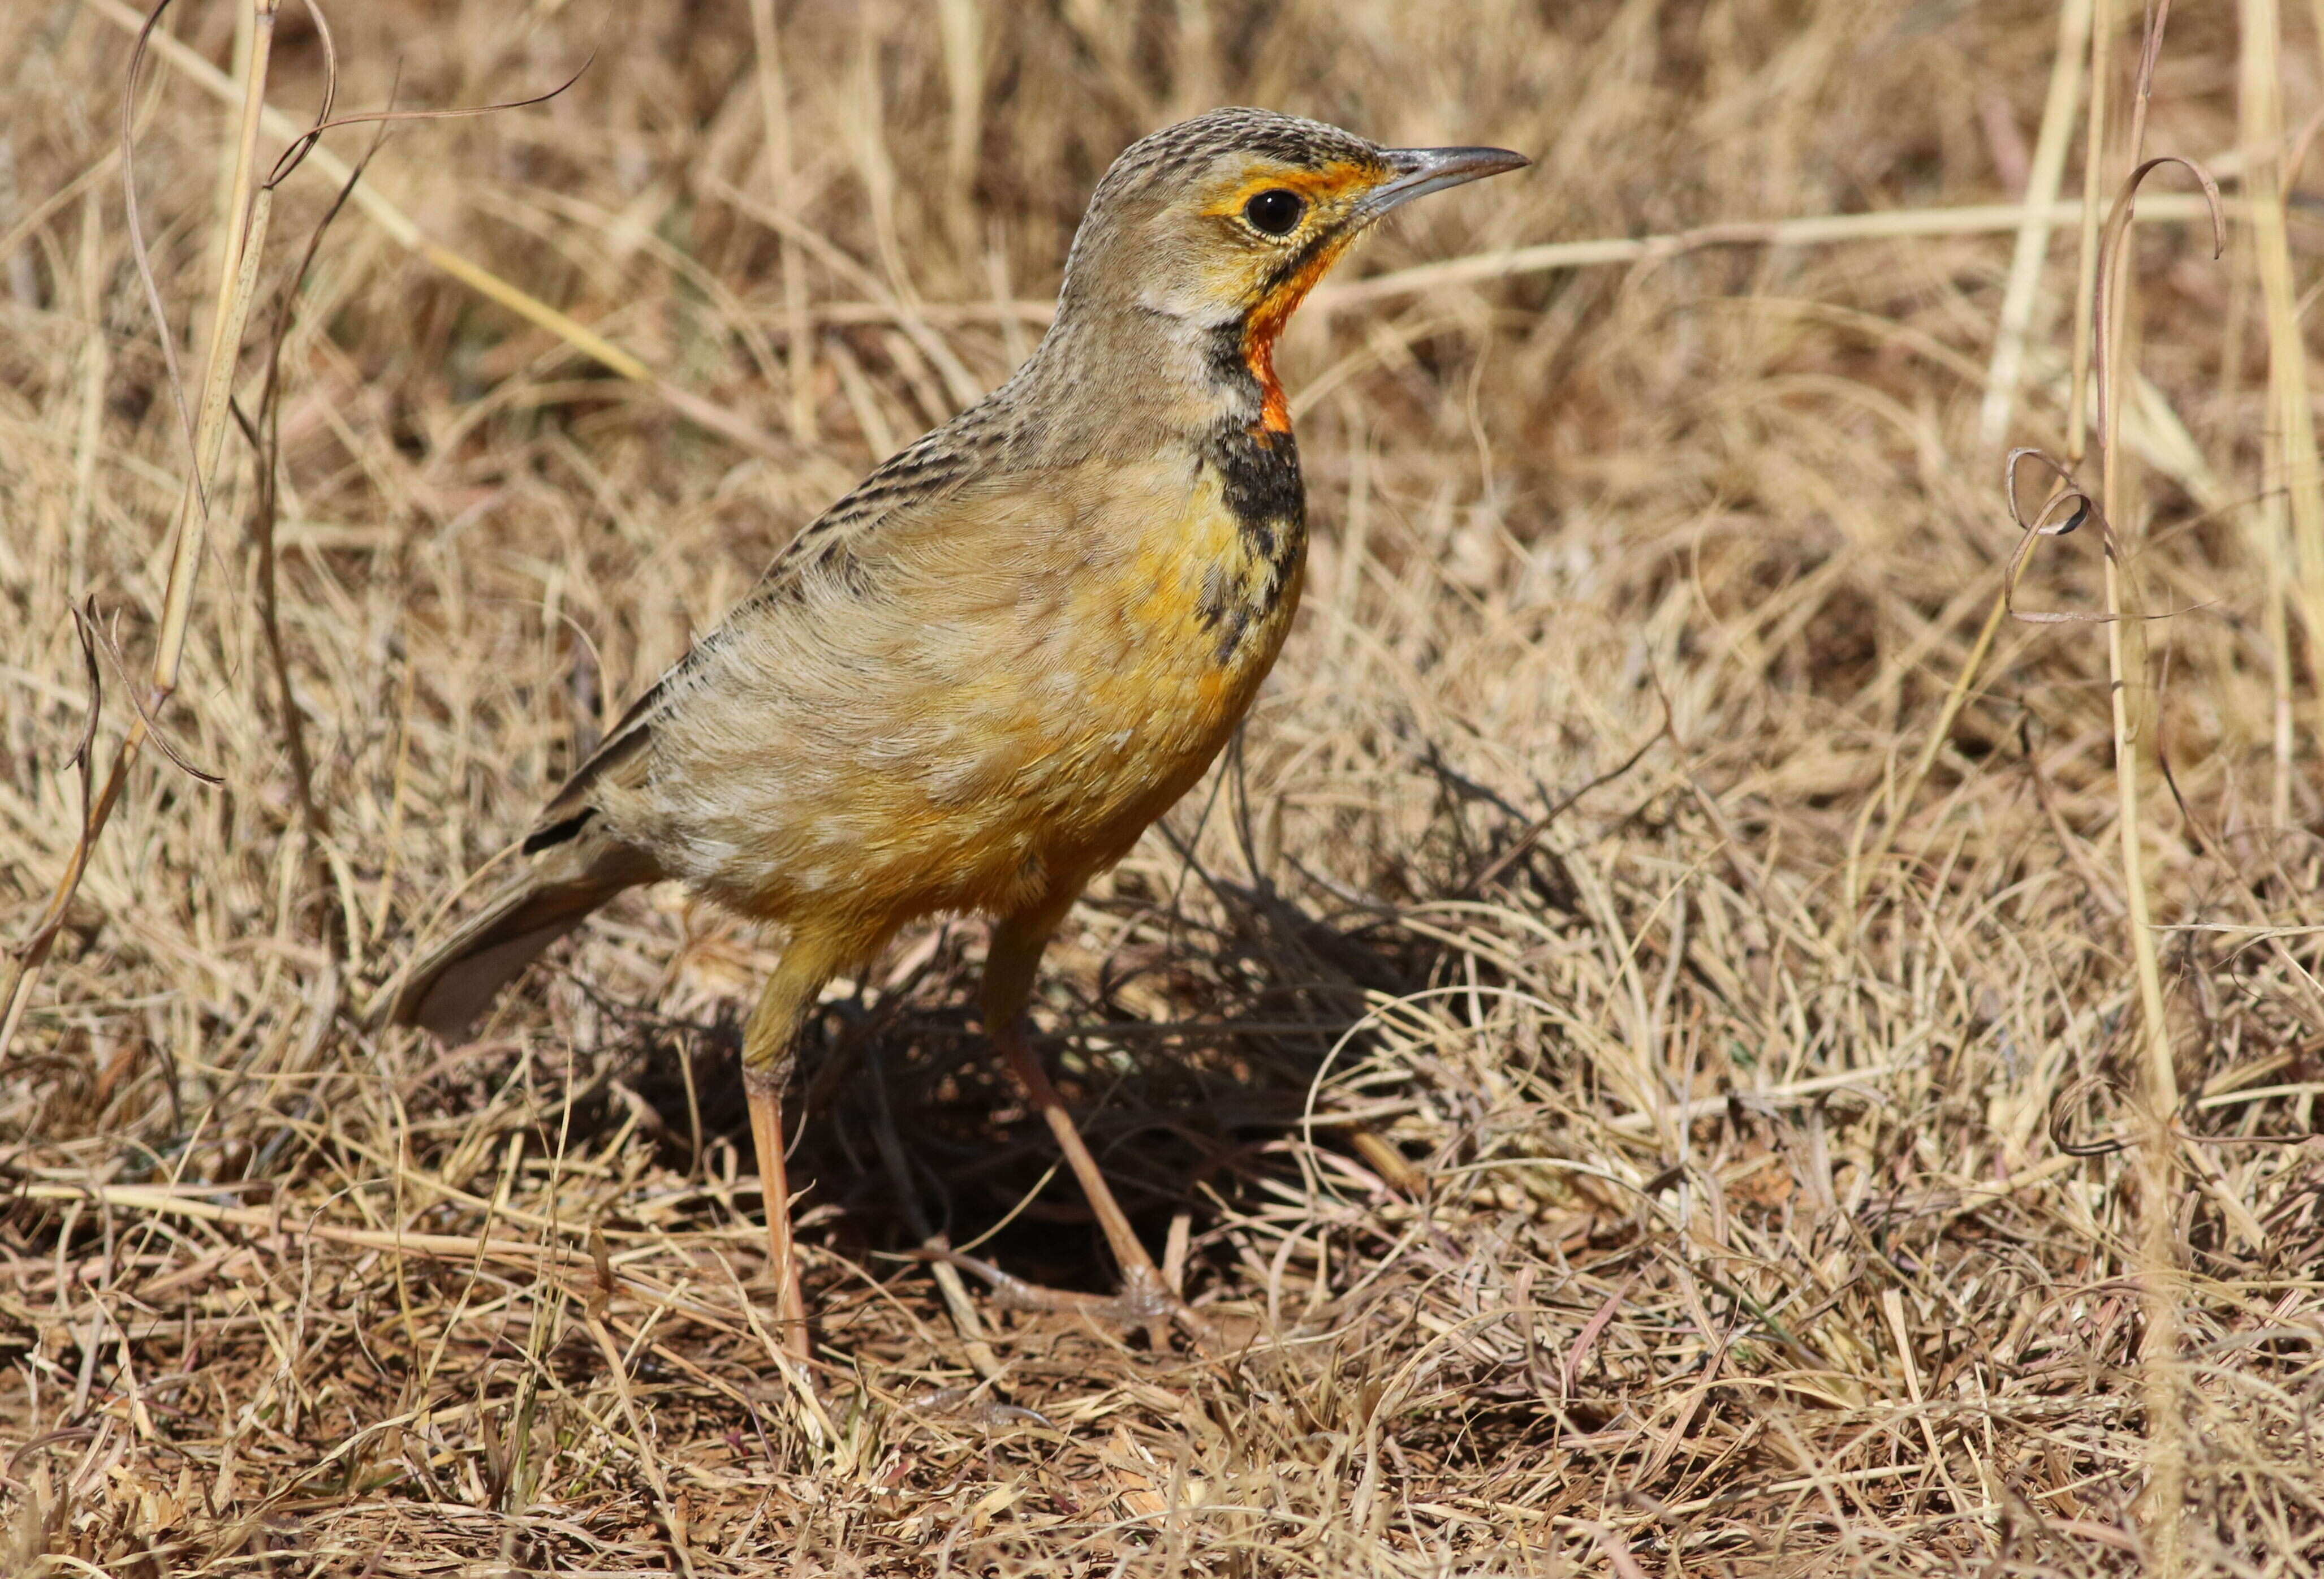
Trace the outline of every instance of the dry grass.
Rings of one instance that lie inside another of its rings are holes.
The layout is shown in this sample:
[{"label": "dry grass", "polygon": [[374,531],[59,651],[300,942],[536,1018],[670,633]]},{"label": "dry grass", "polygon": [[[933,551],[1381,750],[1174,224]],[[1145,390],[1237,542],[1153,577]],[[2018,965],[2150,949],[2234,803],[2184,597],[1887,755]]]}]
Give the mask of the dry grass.
[{"label": "dry grass", "polygon": [[[540,106],[397,129],[320,249],[282,356],[279,580],[290,694],[312,761],[313,826],[292,772],[259,596],[250,448],[230,433],[189,626],[182,685],[158,722],[5,1050],[0,1159],[0,1568],[10,1574],[2312,1573],[2324,1566],[2324,730],[2311,443],[2285,442],[2313,383],[2295,321],[2317,235],[2295,168],[2287,270],[2249,218],[2277,178],[2240,119],[2233,8],[2186,8],[2164,50],[2149,151],[2203,158],[2222,177],[2231,245],[2217,264],[2188,204],[2153,201],[2134,241],[2122,476],[2109,503],[2144,595],[2144,873],[2157,932],[2172,1076],[2187,1097],[2160,1190],[2132,1153],[2146,1042],[2126,916],[2106,626],[2006,621],[1958,712],[1943,713],[2016,543],[1980,433],[2013,222],[1523,256],[1312,307],[1294,327],[1316,538],[1307,612],[1238,755],[1101,884],[1052,956],[1040,1014],[1088,1124],[1154,1242],[1179,1245],[1188,1291],[1216,1322],[1204,1352],[1151,1353],[1139,1338],[987,1309],[957,1325],[922,1264],[901,1254],[933,1230],[1014,1272],[1093,1287],[1106,1275],[1054,1156],[986,1060],[968,1007],[973,928],[929,930],[830,1006],[801,1137],[814,1389],[788,1385],[761,1324],[759,1212],[730,1054],[768,944],[724,919],[655,892],[596,925],[454,1051],[362,1025],[362,1008],[470,869],[492,855],[625,700],[872,459],[999,379],[1038,330],[1071,226],[1111,155],[1140,130],[1216,101],[1303,110],[1398,142],[1495,142],[1540,156],[1528,176],[1438,200],[1371,244],[1343,282],[1548,243],[2080,191],[2082,137],[2034,159],[2059,30],[2054,7],[1861,3],[606,5],[525,8],[382,0],[334,12],[343,110],[521,97],[596,63]],[[170,529],[189,470],[117,194],[127,35],[104,2],[0,7],[0,903],[22,937],[75,848],[88,682],[69,609],[91,596],[124,658],[106,658],[100,771],[154,661]],[[136,169],[155,282],[197,371],[237,115],[165,64],[141,88]],[[2070,411],[2077,226],[2062,222],[2028,296],[2011,441],[2077,450]],[[272,305],[333,191],[302,171],[279,193],[253,316],[244,400],[255,400]],[[669,386],[613,374],[445,270],[488,271],[610,338]],[[2104,605],[2095,533],[2043,540],[2016,593],[2022,610]],[[270,97],[295,119],[323,87],[314,28],[294,6],[273,40]],[[2101,6],[2111,148],[2120,149],[2138,18]],[[2279,69],[2295,139],[2324,100],[2300,6]],[[172,23],[197,55],[232,60],[235,6],[191,4]]]}]

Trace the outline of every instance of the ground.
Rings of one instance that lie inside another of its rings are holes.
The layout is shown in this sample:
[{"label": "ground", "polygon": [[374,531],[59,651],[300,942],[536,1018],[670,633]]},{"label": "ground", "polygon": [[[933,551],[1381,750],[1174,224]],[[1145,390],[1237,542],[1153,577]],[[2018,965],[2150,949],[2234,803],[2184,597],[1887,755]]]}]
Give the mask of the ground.
[{"label": "ground", "polygon": [[[327,5],[340,114],[558,97],[473,118],[397,123],[306,263],[337,179],[311,162],[275,193],[235,389],[271,464],[227,421],[176,693],[143,722],[214,304],[235,114],[198,74],[235,61],[234,5],[174,8],[135,85],[136,254],[120,192],[134,13],[86,0],[0,12],[0,925],[28,942],[84,833],[83,741],[99,788],[128,730],[151,731],[0,1048],[0,1573],[51,1574],[1285,1574],[2316,1572],[2324,1533],[2314,1423],[2324,1386],[2324,902],[2313,616],[2324,616],[2324,518],[2282,419],[2319,232],[2294,171],[2288,291],[2269,289],[2244,51],[2262,51],[2294,139],[2324,97],[2306,8],[2182,8],[2159,53],[2144,148],[2198,159],[2224,186],[2225,258],[2182,171],[2155,176],[2128,252],[2113,480],[2073,418],[2080,219],[2066,208],[2015,309],[2016,201],[2043,189],[2057,7],[1769,0],[1145,5]],[[977,1033],[975,924],[929,926],[830,997],[794,1094],[814,1368],[780,1367],[738,1083],[737,1020],[779,945],[669,889],[632,895],[526,980],[466,1047],[375,1026],[374,994],[625,704],[867,466],[1003,377],[1041,329],[1074,220],[1111,154],[1173,115],[1232,101],[1316,114],[1388,143],[1505,144],[1537,165],[1397,216],[1296,319],[1283,345],[1316,534],[1302,621],[1233,753],[1074,915],[1042,977],[1041,1042],[1133,1214],[1204,1319],[1163,1335],[1002,1309],[972,1270],[950,1299],[929,1251],[945,1242],[1015,1276],[1103,1288],[1102,1242]],[[2106,521],[2037,542],[1982,646],[2021,538],[2000,485],[2005,443],[2073,457]],[[324,95],[324,35],[294,6],[279,20],[268,96],[299,125]],[[2104,201],[2127,165],[2139,15],[2108,33]],[[2109,532],[2141,620],[2102,614]],[[2182,1100],[2163,1131],[2146,1103],[2165,1066]],[[1757,227],[1825,215],[1886,216],[1811,234]],[[322,146],[352,165],[379,130],[352,125]],[[2058,196],[2084,190],[2074,124]]]}]

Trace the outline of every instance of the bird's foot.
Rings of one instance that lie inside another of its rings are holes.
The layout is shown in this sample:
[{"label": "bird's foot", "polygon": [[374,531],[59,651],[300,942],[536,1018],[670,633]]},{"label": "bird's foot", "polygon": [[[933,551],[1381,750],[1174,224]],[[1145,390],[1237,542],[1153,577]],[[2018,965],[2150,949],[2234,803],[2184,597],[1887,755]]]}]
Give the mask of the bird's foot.
[{"label": "bird's foot", "polygon": [[1196,1313],[1164,1283],[1158,1272],[1149,1265],[1132,1267],[1119,1292],[1110,1296],[1053,1288],[1028,1281],[978,1258],[949,1251],[922,1252],[945,1261],[984,1280],[992,1289],[994,1303],[1005,1309],[1029,1311],[1063,1311],[1084,1314],[1122,1327],[1146,1327],[1157,1349],[1169,1325],[1174,1322],[1199,1338],[1204,1325]]}]

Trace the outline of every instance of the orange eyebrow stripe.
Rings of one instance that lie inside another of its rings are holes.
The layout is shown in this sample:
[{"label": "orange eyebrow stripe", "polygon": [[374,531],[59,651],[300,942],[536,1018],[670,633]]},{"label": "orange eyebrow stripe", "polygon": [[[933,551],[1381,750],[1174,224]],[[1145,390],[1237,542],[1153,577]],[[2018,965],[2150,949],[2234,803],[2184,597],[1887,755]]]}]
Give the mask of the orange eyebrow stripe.
[{"label": "orange eyebrow stripe", "polygon": [[1370,187],[1381,178],[1379,171],[1351,162],[1342,161],[1316,169],[1277,167],[1258,172],[1239,184],[1226,199],[1206,211],[1216,216],[1238,213],[1252,196],[1265,190],[1278,189],[1288,189],[1312,201],[1336,197],[1352,189]]}]

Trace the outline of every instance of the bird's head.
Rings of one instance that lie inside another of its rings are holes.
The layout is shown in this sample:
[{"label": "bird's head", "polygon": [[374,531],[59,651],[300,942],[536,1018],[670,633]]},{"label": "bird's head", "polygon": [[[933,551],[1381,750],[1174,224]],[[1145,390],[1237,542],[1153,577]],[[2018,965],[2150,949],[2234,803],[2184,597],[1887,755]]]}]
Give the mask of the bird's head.
[{"label": "bird's head", "polygon": [[1117,159],[1095,190],[1069,257],[1059,318],[1117,315],[1161,328],[1174,339],[1232,355],[1260,383],[1267,427],[1288,427],[1271,364],[1272,345],[1292,311],[1358,235],[1386,213],[1416,197],[1525,166],[1526,157],[1497,148],[1389,149],[1323,123],[1262,110],[1226,107],[1164,128],[1134,143]]}]

